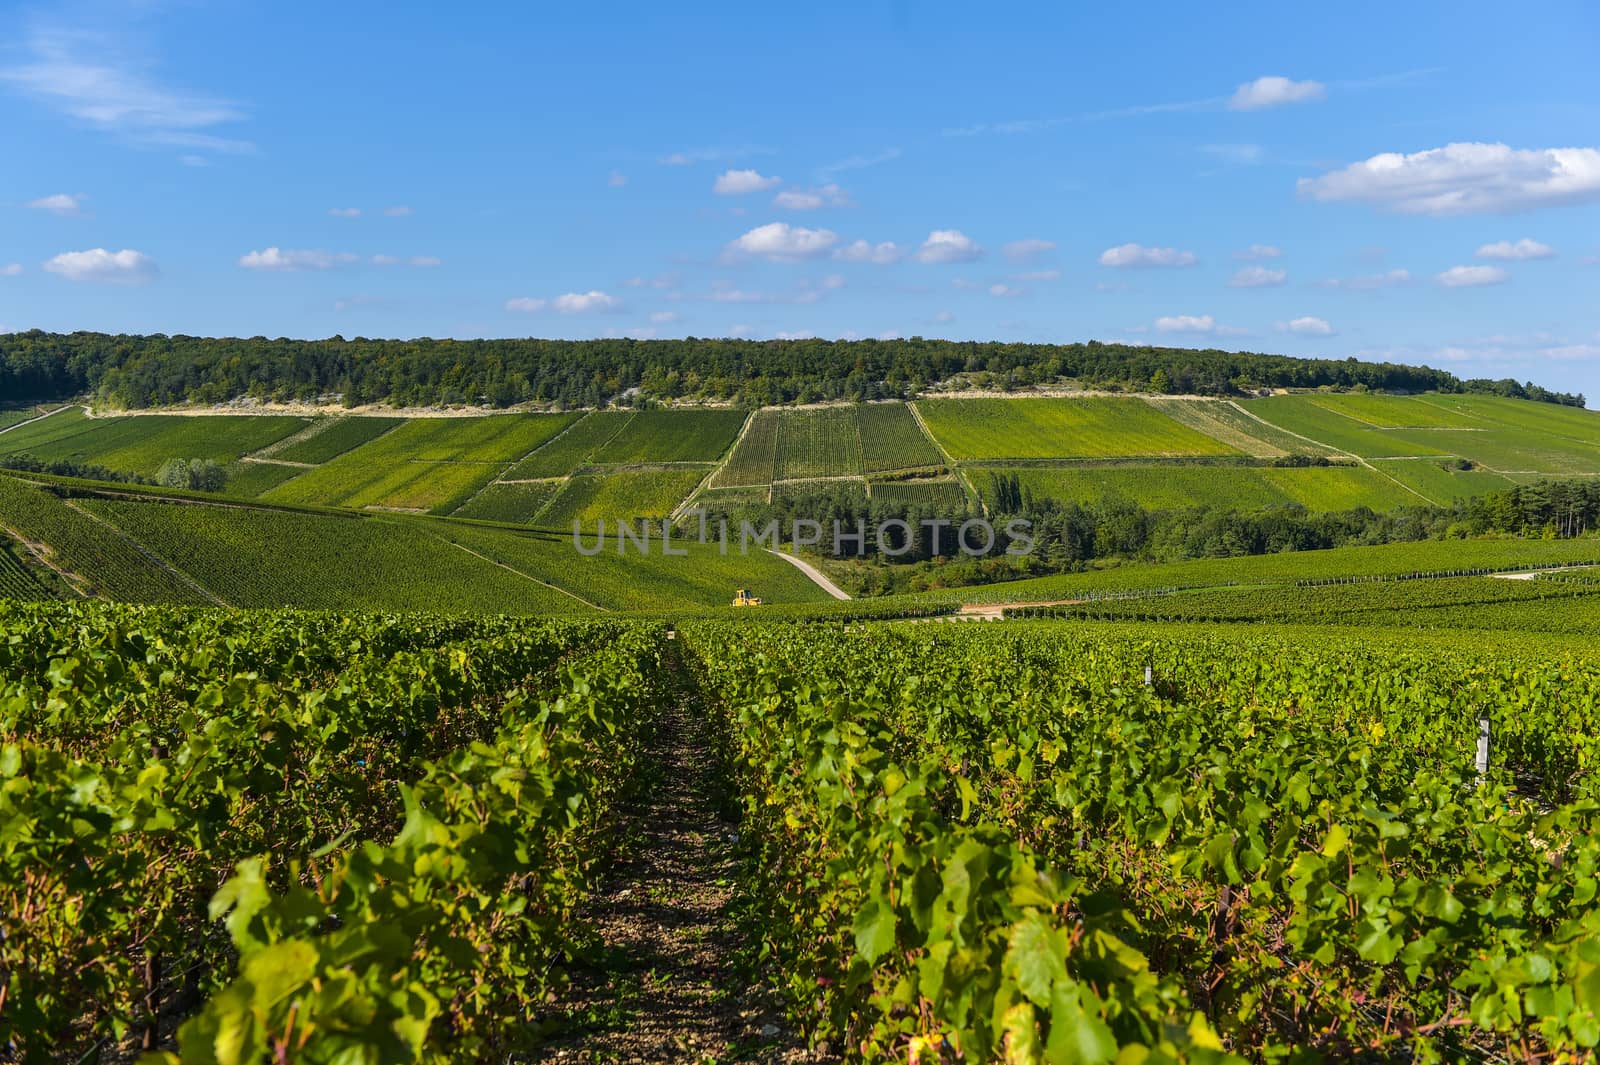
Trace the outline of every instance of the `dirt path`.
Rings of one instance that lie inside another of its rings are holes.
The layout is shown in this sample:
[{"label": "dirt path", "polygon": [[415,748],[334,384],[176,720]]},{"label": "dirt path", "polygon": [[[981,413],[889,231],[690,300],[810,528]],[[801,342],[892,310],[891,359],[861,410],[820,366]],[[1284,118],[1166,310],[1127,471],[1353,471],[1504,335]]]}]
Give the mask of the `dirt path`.
[{"label": "dirt path", "polygon": [[768,553],[783,559],[800,570],[814,583],[836,600],[848,600],[852,597],[842,590],[817,568],[798,556],[779,551],[767,549]]},{"label": "dirt path", "polygon": [[635,835],[626,857],[597,895],[588,916],[604,942],[603,958],[592,970],[580,970],[564,999],[567,1033],[542,1049],[541,1060],[557,1062],[799,1062],[816,1060],[791,1032],[775,1002],[737,964],[744,942],[732,908],[735,900],[737,825],[718,816],[720,778],[706,737],[707,721],[692,706],[682,702],[668,711],[659,733],[647,792],[630,816]]}]

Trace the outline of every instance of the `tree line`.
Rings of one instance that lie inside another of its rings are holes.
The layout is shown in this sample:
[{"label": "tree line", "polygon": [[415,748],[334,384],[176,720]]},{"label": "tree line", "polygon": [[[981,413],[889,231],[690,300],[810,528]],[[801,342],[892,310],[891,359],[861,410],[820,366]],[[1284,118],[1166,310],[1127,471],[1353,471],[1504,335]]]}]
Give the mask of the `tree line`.
[{"label": "tree line", "polygon": [[552,340],[351,339],[215,338],[174,335],[57,334],[38,330],[0,335],[0,397],[38,402],[87,394],[101,404],[132,409],[188,403],[210,404],[245,398],[267,401],[339,401],[349,406],[380,402],[394,406],[549,404],[565,408],[683,399],[731,400],[750,406],[798,402],[904,398],[956,377],[975,387],[1004,390],[1069,380],[1085,387],[1186,394],[1230,395],[1265,388],[1363,388],[1385,391],[1483,392],[1581,406],[1585,397],[1514,381],[1464,380],[1438,369],[1345,359],[1302,359],[1279,355],[1100,343],[1040,344],[924,339],[830,341],[817,339],[756,341],[724,338]]},{"label": "tree line", "polygon": [[[1446,506],[1410,505],[1379,512],[1364,507],[1339,512],[1312,512],[1297,504],[1250,510],[1211,505],[1157,510],[1118,496],[1086,501],[1034,497],[1007,475],[1000,475],[992,487],[988,524],[1000,532],[985,557],[964,557],[947,532],[936,554],[923,522],[937,519],[955,530],[970,513],[869,497],[838,484],[811,493],[717,508],[712,515],[759,526],[776,519],[786,528],[796,517],[852,528],[859,522],[874,528],[891,519],[906,521],[912,530],[907,551],[892,558],[874,551],[871,539],[861,546],[852,541],[843,555],[877,563],[842,577],[859,594],[918,591],[1083,570],[1106,561],[1166,562],[1493,535],[1568,538],[1600,531],[1600,481],[1543,480],[1458,501]],[[1027,522],[1032,546],[1026,555],[1007,554],[1012,542],[1003,531],[1014,518]]]}]

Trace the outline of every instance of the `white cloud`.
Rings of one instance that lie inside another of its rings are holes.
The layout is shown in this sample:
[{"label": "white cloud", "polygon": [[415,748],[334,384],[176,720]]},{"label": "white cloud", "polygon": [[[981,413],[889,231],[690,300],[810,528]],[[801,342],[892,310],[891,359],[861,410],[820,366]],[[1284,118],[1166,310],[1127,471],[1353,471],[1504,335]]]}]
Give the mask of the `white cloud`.
[{"label": "white cloud", "polygon": [[988,289],[989,295],[999,298],[1018,298],[1026,295],[1026,291],[1003,283],[990,284]]},{"label": "white cloud", "polygon": [[834,258],[841,261],[885,265],[897,262],[903,257],[904,253],[894,242],[882,242],[875,245],[863,239],[859,239],[834,251]]},{"label": "white cloud", "polygon": [[1324,84],[1310,80],[1297,82],[1281,76],[1265,76],[1239,86],[1227,105],[1231,110],[1256,110],[1297,103],[1320,100],[1327,94]]},{"label": "white cloud", "polygon": [[1398,212],[1436,216],[1510,212],[1600,200],[1600,149],[1576,147],[1517,151],[1504,144],[1454,143],[1446,146],[1410,154],[1384,153],[1316,178],[1301,178],[1296,185],[1301,196],[1323,202],[1364,202],[1386,206]]},{"label": "white cloud", "polygon": [[1535,260],[1555,257],[1556,251],[1549,246],[1528,238],[1524,238],[1515,242],[1503,241],[1483,245],[1475,253],[1476,258],[1509,261]]},{"label": "white cloud", "polygon": [[916,255],[919,262],[930,264],[945,264],[975,261],[983,255],[983,249],[959,230],[933,230]]},{"label": "white cloud", "polygon": [[934,319],[937,323],[945,324],[954,320],[955,316],[953,312],[948,310],[941,310],[935,314]]},{"label": "white cloud", "polygon": [[778,331],[773,334],[773,338],[779,340],[802,340],[815,338],[815,333],[808,330],[798,330],[796,331]]},{"label": "white cloud", "polygon": [[1509,273],[1501,267],[1487,266],[1471,266],[1459,265],[1435,275],[1438,283],[1447,287],[1476,287],[1503,283],[1509,280]]},{"label": "white cloud", "polygon": [[441,265],[442,260],[433,256],[419,255],[406,257],[378,254],[372,256],[370,261],[373,265],[384,266],[391,266],[400,265],[416,267],[435,267]]},{"label": "white cloud", "polygon": [[1234,253],[1234,258],[1243,261],[1256,261],[1280,258],[1283,254],[1280,248],[1271,245],[1253,244],[1246,249]]},{"label": "white cloud", "polygon": [[101,247],[83,251],[62,253],[47,261],[43,267],[46,271],[57,274],[69,280],[117,283],[145,283],[153,279],[157,273],[156,263],[148,256],[135,250],[126,249],[113,253]]},{"label": "white cloud", "polygon": [[544,310],[548,303],[545,299],[530,297],[520,297],[507,300],[504,306],[506,311],[524,313],[535,313]]},{"label": "white cloud", "polygon": [[331,208],[328,212],[329,216],[344,218],[358,218],[362,213],[361,209],[357,207],[347,207],[345,208]]},{"label": "white cloud", "polygon": [[289,272],[294,271],[326,270],[357,261],[358,257],[349,253],[336,253],[319,250],[288,250],[272,246],[259,251],[252,251],[240,257],[237,264],[245,269]]},{"label": "white cloud", "polygon": [[829,230],[790,226],[786,223],[776,222],[757,227],[747,232],[729,245],[729,251],[738,254],[758,256],[777,261],[811,258],[824,254],[838,242],[837,234]]},{"label": "white cloud", "polygon": [[838,184],[830,183],[817,188],[798,190],[783,190],[774,197],[774,204],[779,207],[794,210],[809,210],[827,207],[846,207],[854,205],[847,194]]},{"label": "white cloud", "polygon": [[394,205],[385,208],[383,212],[387,217],[408,217],[414,215],[414,209],[406,205]]},{"label": "white cloud", "polygon": [[730,169],[717,177],[712,188],[715,194],[724,196],[748,194],[772,188],[781,182],[781,178],[774,176],[764,176],[754,169],[734,170]]},{"label": "white cloud", "polygon": [[592,290],[585,293],[567,293],[555,298],[551,305],[560,314],[576,314],[596,312],[614,311],[621,307],[621,301],[610,295],[598,290]]},{"label": "white cloud", "polygon": [[1334,335],[1335,331],[1329,322],[1321,318],[1312,316],[1303,316],[1279,325],[1282,330],[1299,335],[1316,336],[1329,336]]},{"label": "white cloud", "polygon": [[0,276],[9,277],[21,275],[24,269],[20,263],[10,263],[8,264],[0,265]]},{"label": "white cloud", "polygon": [[1346,279],[1329,279],[1317,283],[1320,287],[1362,292],[1375,291],[1384,288],[1402,286],[1410,283],[1412,279],[1408,270],[1396,268],[1381,274],[1369,275]]},{"label": "white cloud", "polygon": [[252,152],[255,146],[246,141],[223,138],[203,131],[247,117],[237,104],[159,85],[145,73],[154,65],[150,57],[128,53],[128,41],[137,38],[134,34],[51,27],[35,31],[27,43],[31,59],[19,66],[0,69],[0,79],[83,123],[140,144],[174,146],[234,153]]},{"label": "white cloud", "polygon": [[680,320],[680,315],[672,310],[651,312],[649,319],[652,323],[661,324],[667,324],[674,323]]},{"label": "white cloud", "polygon": [[1154,324],[1155,329],[1160,332],[1199,333],[1210,333],[1216,330],[1216,324],[1212,315],[1195,316],[1191,315],[1176,315],[1174,316],[1164,316],[1157,319]]},{"label": "white cloud", "polygon": [[1011,261],[1021,263],[1031,262],[1043,255],[1056,250],[1057,244],[1052,241],[1034,238],[1028,238],[1007,243],[1002,248],[1002,254]]},{"label": "white cloud", "polygon": [[1239,288],[1271,287],[1284,284],[1287,278],[1287,270],[1273,269],[1256,265],[1241,268],[1229,280],[1228,287]]},{"label": "white cloud", "polygon": [[607,183],[609,187],[618,188],[626,186],[628,182],[627,177],[618,170],[612,170],[609,175]]},{"label": "white cloud", "polygon": [[1195,265],[1198,260],[1192,252],[1179,250],[1172,248],[1146,247],[1133,242],[1104,250],[1098,259],[1101,265],[1120,268],[1137,267],[1186,267]]},{"label": "white cloud", "polygon": [[903,334],[895,330],[882,331],[876,335],[876,339],[883,341],[889,341],[902,339]]},{"label": "white cloud", "polygon": [[830,274],[823,277],[820,282],[820,286],[825,289],[834,290],[843,288],[846,284],[846,280],[844,276],[839,274]]},{"label": "white cloud", "polygon": [[28,208],[45,211],[64,217],[72,217],[80,214],[83,197],[64,193],[59,193],[36,199],[26,204]]}]

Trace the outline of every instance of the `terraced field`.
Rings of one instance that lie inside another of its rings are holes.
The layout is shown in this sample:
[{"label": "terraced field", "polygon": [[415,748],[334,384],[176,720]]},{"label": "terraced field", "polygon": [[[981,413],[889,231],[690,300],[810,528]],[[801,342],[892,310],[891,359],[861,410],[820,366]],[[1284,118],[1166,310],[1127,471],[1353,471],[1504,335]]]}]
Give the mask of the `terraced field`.
[{"label": "terraced field", "polygon": [[312,464],[320,464],[370,442],[404,423],[404,419],[376,417],[341,417],[328,419],[311,434],[281,449],[270,449],[271,457],[279,460]]},{"label": "terraced field", "polygon": [[540,446],[503,474],[501,480],[508,481],[564,477],[585,463],[633,418],[632,412],[602,411],[588,413]]},{"label": "terraced field", "polygon": [[719,470],[712,483],[713,487],[721,488],[766,485],[774,480],[776,475],[779,432],[783,412],[771,408],[756,412],[728,459]]},{"label": "terraced field", "polygon": [[942,466],[944,459],[921,428],[908,406],[901,403],[874,403],[855,407],[865,471],[869,474],[887,471]]},{"label": "terraced field", "polygon": [[592,453],[588,461],[605,465],[648,463],[691,462],[706,463],[718,460],[732,443],[746,419],[745,412],[734,410],[649,410],[634,413],[618,432]]},{"label": "terraced field", "polygon": [[576,415],[505,415],[474,418],[412,419],[373,440],[262,494],[263,499],[276,502],[366,508],[448,512],[575,420]]},{"label": "terraced field", "polygon": [[966,494],[961,484],[953,480],[923,480],[871,483],[871,495],[873,499],[931,509],[941,513],[960,513],[967,508]]},{"label": "terraced field", "polygon": [[1248,510],[1295,504],[1313,511],[1333,511],[1365,506],[1378,510],[1424,501],[1380,472],[1354,466],[1287,468],[1232,466],[1118,466],[971,468],[969,472],[977,489],[991,502],[994,474],[1013,474],[1033,497],[1084,503],[1116,498],[1154,509],[1219,506]]},{"label": "terraced field", "polygon": [[568,479],[556,494],[532,520],[538,525],[556,529],[570,529],[575,520],[587,526],[601,520],[610,521],[665,517],[694,490],[707,472],[702,467],[659,469],[626,469],[577,474]]},{"label": "terraced field", "polygon": [[1090,397],[1078,399],[970,399],[918,401],[917,407],[935,440],[957,461],[1021,459],[1079,459],[1242,454],[1235,448],[1175,420],[1138,398]]},{"label": "terraced field", "polygon": [[452,517],[468,518],[520,524],[531,524],[536,514],[560,489],[563,483],[559,478],[547,480],[489,484],[464,504],[452,513]]},{"label": "terraced field", "polygon": [[77,503],[70,502],[46,490],[0,474],[0,529],[37,548],[48,564],[63,572],[80,594],[105,596],[122,602],[203,605],[210,601],[135,543],[92,516]]},{"label": "terraced field", "polygon": [[309,419],[286,416],[204,416],[148,415],[89,418],[80,407],[70,407],[42,419],[0,433],[0,455],[26,454],[42,460],[68,460],[95,464],[123,472],[152,476],[169,458],[209,459],[225,465],[308,426]]}]

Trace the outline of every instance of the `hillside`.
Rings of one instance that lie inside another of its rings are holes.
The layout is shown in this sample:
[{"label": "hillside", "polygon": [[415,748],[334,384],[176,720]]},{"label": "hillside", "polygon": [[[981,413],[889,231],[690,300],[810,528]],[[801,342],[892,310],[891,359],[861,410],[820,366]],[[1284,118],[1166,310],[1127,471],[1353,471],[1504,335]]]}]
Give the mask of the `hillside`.
[{"label": "hillside", "polygon": [[662,409],[428,418],[149,415],[88,417],[76,406],[0,431],[0,455],[86,463],[149,478],[170,458],[210,458],[228,467],[227,495],[264,501],[461,516],[559,528],[606,519],[666,516],[694,501],[710,505],[851,486],[864,498],[883,497],[960,511],[992,504],[997,477],[1014,476],[1032,496],[1067,501],[1122,497],[1155,509],[1226,501],[1245,509],[1296,503],[1313,511],[1449,502],[1543,476],[1600,475],[1600,414],[1490,395],[1306,393],[1248,400],[1159,397],[937,399],[809,409],[769,408],[749,416],[733,410]]}]

